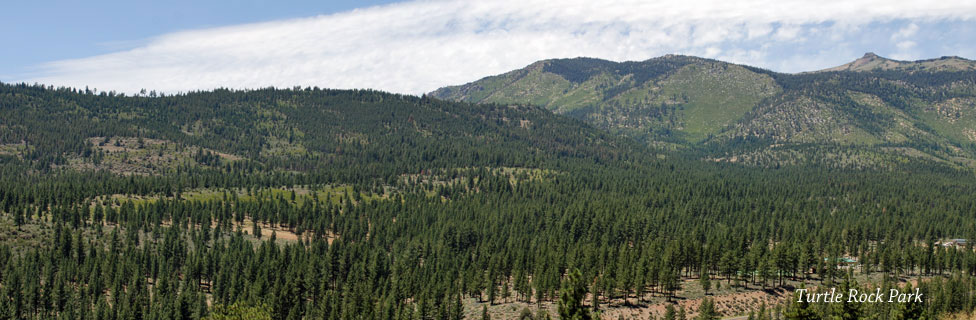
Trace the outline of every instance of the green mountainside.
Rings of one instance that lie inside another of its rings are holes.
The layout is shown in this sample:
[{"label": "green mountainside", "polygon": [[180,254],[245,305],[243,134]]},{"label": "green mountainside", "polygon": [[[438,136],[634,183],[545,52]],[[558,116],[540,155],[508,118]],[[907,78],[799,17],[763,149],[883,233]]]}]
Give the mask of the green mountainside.
[{"label": "green mountainside", "polygon": [[733,124],[762,99],[776,94],[781,90],[771,76],[751,70],[745,67],[712,60],[683,56],[666,56],[646,61],[616,63],[603,60],[584,58],[540,61],[525,68],[497,76],[489,77],[467,85],[443,88],[432,93],[433,97],[479,103],[527,103],[546,107],[559,113],[572,115],[602,128],[623,132],[638,138],[650,140],[699,141],[719,132],[725,126]]},{"label": "green mountainside", "polygon": [[459,86],[442,88],[431,93],[436,98],[479,103],[513,103],[538,105],[582,120],[609,131],[623,134],[659,147],[693,150],[706,159],[767,166],[804,163],[822,163],[833,166],[858,167],[886,167],[898,162],[922,160],[960,167],[976,167],[976,62],[954,57],[909,62],[890,60],[869,53],[863,58],[843,66],[813,73],[786,74],[701,58],[670,55],[639,62],[615,62],[585,58],[544,60],[522,69]]},{"label": "green mountainside", "polygon": [[[976,175],[958,168],[969,150],[953,132],[973,123],[969,74],[831,72],[792,76],[697,58],[671,56],[648,63],[618,63],[581,59],[538,64],[533,74],[564,86],[557,90],[519,80],[498,96],[514,98],[494,104],[484,90],[452,88],[478,97],[479,104],[367,91],[308,88],[210,91],[170,95],[131,96],[38,85],[0,85],[0,319],[467,319],[636,318],[661,318],[676,305],[690,318],[744,317],[763,310],[808,318],[933,319],[974,309],[976,249],[961,243],[976,236]],[[888,302],[825,308],[790,304],[793,288],[838,286],[863,289],[885,286],[920,290],[929,300],[902,307]],[[795,165],[772,169],[727,163],[760,163],[843,163],[842,169]],[[569,105],[542,103],[553,97],[579,102],[569,93],[597,101]],[[882,163],[891,170],[855,170],[867,163]],[[660,144],[653,148],[600,128]],[[518,103],[520,92],[532,92],[539,101]]]},{"label": "green mountainside", "polygon": [[166,174],[189,168],[218,168],[229,166],[261,171],[310,172],[340,169],[379,176],[393,172],[411,173],[438,168],[523,166],[536,167],[576,158],[600,161],[612,160],[637,151],[636,145],[579,122],[536,107],[504,105],[483,106],[377,92],[309,89],[286,90],[268,89],[245,91],[220,90],[159,97],[131,97],[34,86],[0,84],[0,160],[25,161],[41,172],[62,168],[106,170],[126,174]]}]

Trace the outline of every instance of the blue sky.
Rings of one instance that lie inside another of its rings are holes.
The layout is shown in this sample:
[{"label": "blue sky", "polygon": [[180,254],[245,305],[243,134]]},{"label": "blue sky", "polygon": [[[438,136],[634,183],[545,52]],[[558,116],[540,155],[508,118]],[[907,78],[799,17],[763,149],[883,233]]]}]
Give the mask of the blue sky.
[{"label": "blue sky", "polygon": [[32,68],[45,62],[98,55],[131,48],[146,43],[150,38],[171,32],[311,16],[333,13],[395,2],[394,0],[322,0],[281,1],[259,0],[215,1],[183,0],[151,1],[143,0],[108,0],[92,1],[70,0],[6,1],[0,11],[0,40],[5,44],[0,53],[0,80],[9,80],[16,75],[28,73]]},{"label": "blue sky", "polygon": [[39,83],[135,93],[142,89],[179,92],[220,87],[241,88],[312,86],[336,88],[369,88],[415,94],[512,70],[542,59],[587,56],[619,61],[643,60],[671,53],[694,55],[788,72],[812,71],[846,63],[870,51],[893,59],[910,60],[952,55],[976,59],[976,0],[917,1],[913,0],[612,0],[549,0],[267,1],[174,1],[22,1],[6,3],[0,13],[0,41],[5,44],[0,52],[0,81]]}]

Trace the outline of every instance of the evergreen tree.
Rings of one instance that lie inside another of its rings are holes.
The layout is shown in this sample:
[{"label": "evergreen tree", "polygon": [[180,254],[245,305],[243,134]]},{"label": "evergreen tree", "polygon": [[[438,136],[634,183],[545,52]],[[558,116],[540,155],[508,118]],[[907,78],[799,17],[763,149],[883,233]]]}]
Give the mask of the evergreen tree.
[{"label": "evergreen tree", "polygon": [[665,312],[663,316],[663,320],[675,320],[677,316],[676,311],[673,305],[669,303],[665,307]]},{"label": "evergreen tree", "polygon": [[[789,319],[794,319],[811,320],[820,318],[812,309],[810,304],[805,298],[800,296],[800,294],[796,294],[793,299],[790,300],[789,306],[784,313],[784,318]],[[805,286],[801,285],[801,289],[805,289]]]},{"label": "evergreen tree", "polygon": [[707,298],[703,298],[701,304],[699,308],[699,312],[695,320],[713,320],[721,318],[715,309],[714,300]]},{"label": "evergreen tree", "polygon": [[703,272],[699,280],[699,282],[706,296],[709,292],[711,288],[711,282],[709,278],[710,278],[707,272]]},{"label": "evergreen tree", "polygon": [[488,306],[487,305],[483,305],[481,316],[481,319],[484,320],[490,320],[491,318],[488,310]]},{"label": "evergreen tree", "polygon": [[568,275],[562,286],[560,293],[560,298],[558,306],[558,311],[561,319],[584,320],[591,319],[590,311],[583,305],[583,300],[586,294],[585,284],[582,279],[582,275],[578,269],[573,269]]}]

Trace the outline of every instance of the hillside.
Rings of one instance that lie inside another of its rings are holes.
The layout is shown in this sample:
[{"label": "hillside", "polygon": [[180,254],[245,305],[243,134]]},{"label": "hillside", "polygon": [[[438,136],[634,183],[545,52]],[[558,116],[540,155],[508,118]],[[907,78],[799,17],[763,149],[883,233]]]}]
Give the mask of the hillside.
[{"label": "hillside", "polygon": [[[474,104],[376,92],[304,88],[198,92],[169,96],[129,96],[36,85],[0,85],[0,298],[0,319],[83,318],[90,314],[102,319],[466,319],[488,314],[493,319],[557,316],[571,292],[577,292],[580,309],[599,318],[659,318],[675,307],[693,317],[714,303],[714,315],[743,316],[761,309],[786,308],[793,288],[843,284],[855,286],[915,286],[933,299],[904,310],[890,310],[886,304],[867,304],[857,310],[811,310],[821,318],[846,316],[918,318],[971,310],[971,304],[949,298],[953,292],[973,292],[972,267],[976,252],[937,245],[939,240],[976,238],[976,177],[942,167],[904,165],[889,171],[788,167],[772,170],[684,158],[684,154],[655,154],[643,145],[541,108],[516,104]],[[749,76],[772,80],[785,93],[759,101],[759,106],[791,106],[799,112],[843,99],[831,85],[859,81],[856,73],[823,73],[800,79],[691,58],[669,57],[690,62],[659,85],[668,90],[689,90],[699,83],[722,84],[721,78]],[[883,130],[909,112],[863,114],[823,107],[805,126],[820,128],[821,120],[857,115],[871,120],[863,130]],[[760,152],[766,142],[751,139],[750,125],[734,126],[704,141]],[[761,107],[743,111],[737,124],[757,123],[778,130],[768,138],[789,141],[797,136]],[[707,107],[722,95],[687,92],[687,99]],[[858,260],[856,268],[845,269],[834,263],[840,256]],[[840,129],[825,126],[803,139],[816,139]],[[714,78],[698,79],[703,64],[716,73]],[[819,84],[796,92],[790,81]],[[651,83],[620,71],[628,81]]]},{"label": "hillside", "polygon": [[641,62],[615,62],[585,58],[546,60],[535,63],[525,68],[500,75],[486,78],[470,84],[439,89],[430,95],[443,99],[474,102],[527,103],[546,107],[558,113],[571,115],[605,129],[622,132],[634,137],[650,141],[671,141],[688,142],[699,141],[720,132],[720,129],[735,122],[761,100],[776,94],[781,90],[772,77],[741,66],[695,57],[670,55]]},{"label": "hillside", "polygon": [[221,90],[160,97],[134,97],[33,86],[0,84],[0,158],[27,162],[36,170],[47,171],[59,168],[102,169],[124,174],[159,175],[190,168],[209,168],[310,173],[327,169],[377,176],[395,171],[414,173],[429,169],[486,166],[554,166],[580,157],[590,161],[611,161],[637,151],[634,144],[590,127],[582,122],[558,116],[540,108],[514,105],[475,106],[372,91],[351,91],[314,89],[233,91]]},{"label": "hillside", "polygon": [[870,53],[850,64],[814,73],[786,74],[701,58],[671,55],[638,62],[614,62],[585,58],[546,60],[509,73],[485,78],[468,84],[436,90],[431,95],[442,99],[483,103],[497,102],[534,104],[577,118],[609,131],[621,133],[658,147],[695,151],[704,159],[767,166],[816,163],[830,166],[860,168],[888,167],[895,163],[920,162],[967,168],[976,168],[976,62],[954,57],[909,62],[889,60]]}]

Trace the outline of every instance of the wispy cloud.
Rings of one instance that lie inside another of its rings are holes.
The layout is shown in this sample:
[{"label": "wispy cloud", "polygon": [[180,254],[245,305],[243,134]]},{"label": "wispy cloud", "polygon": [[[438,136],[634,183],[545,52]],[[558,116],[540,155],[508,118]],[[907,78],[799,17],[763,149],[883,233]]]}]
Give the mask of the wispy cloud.
[{"label": "wispy cloud", "polygon": [[865,26],[897,22],[907,27],[870,38],[889,38],[901,52],[919,45],[910,39],[920,31],[916,22],[947,21],[966,23],[976,18],[976,1],[943,1],[931,2],[900,0],[823,1],[775,0],[670,0],[666,1],[516,0],[477,1],[445,0],[441,1],[414,1],[324,16],[181,32],[163,35],[128,50],[92,57],[52,62],[41,66],[41,72],[22,79],[32,82],[134,92],[144,88],[173,92],[221,87],[241,88],[309,86],[340,88],[369,88],[416,94],[518,68],[540,59],[563,57],[588,56],[616,60],[641,60],[669,53],[693,54],[787,71],[800,71],[810,67],[827,67],[826,63],[840,63],[851,57],[836,55],[847,52],[834,47],[852,38],[864,39]]},{"label": "wispy cloud", "polygon": [[914,50],[918,43],[910,39],[913,39],[919,31],[920,27],[914,22],[905,26],[893,34],[890,39],[898,50],[892,54],[892,58],[902,60],[909,60],[918,58],[916,50]]}]

